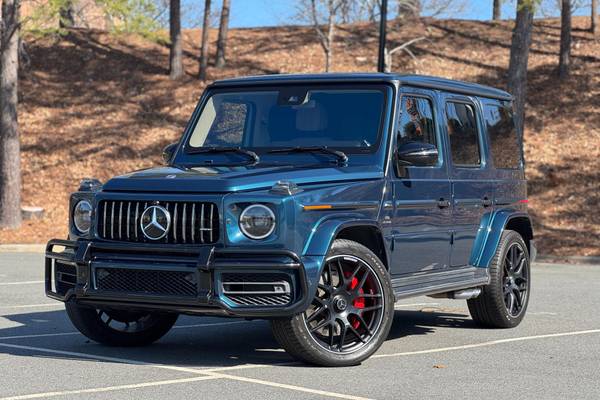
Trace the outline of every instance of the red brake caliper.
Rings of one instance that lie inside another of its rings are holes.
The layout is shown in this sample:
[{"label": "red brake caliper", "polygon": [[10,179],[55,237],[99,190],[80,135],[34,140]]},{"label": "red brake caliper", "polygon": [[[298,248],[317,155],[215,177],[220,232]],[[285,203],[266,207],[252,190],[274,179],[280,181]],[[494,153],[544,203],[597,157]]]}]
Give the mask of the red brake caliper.
[{"label": "red brake caliper", "polygon": [[[365,298],[363,297],[359,297],[355,299],[354,298],[353,305],[355,307],[361,309],[365,308]],[[358,284],[358,279],[354,276],[351,281],[349,287],[350,290],[354,290]],[[357,318],[353,318],[352,323],[352,325],[354,329],[358,329],[360,325],[360,323]],[[358,293],[362,294],[364,293],[364,289],[360,288]]]}]

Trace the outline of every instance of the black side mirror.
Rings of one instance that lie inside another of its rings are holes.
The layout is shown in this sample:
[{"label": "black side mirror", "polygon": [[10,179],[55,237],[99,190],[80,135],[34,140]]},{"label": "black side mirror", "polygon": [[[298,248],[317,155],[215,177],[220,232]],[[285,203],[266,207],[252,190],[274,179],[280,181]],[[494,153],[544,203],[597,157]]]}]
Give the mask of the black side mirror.
[{"label": "black side mirror", "polygon": [[436,164],[438,160],[438,147],[432,144],[423,142],[409,141],[399,145],[396,154],[397,163],[401,166],[431,166]]},{"label": "black side mirror", "polygon": [[173,157],[173,156],[178,145],[178,143],[173,143],[168,145],[163,149],[162,156],[163,162],[168,165]]}]

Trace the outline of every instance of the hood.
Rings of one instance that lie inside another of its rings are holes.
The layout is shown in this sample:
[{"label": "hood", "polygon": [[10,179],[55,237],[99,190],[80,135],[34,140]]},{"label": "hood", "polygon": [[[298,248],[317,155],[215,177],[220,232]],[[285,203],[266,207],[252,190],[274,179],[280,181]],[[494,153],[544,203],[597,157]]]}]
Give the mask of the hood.
[{"label": "hood", "polygon": [[294,166],[290,165],[280,166],[257,166],[249,167],[198,167],[194,168],[160,167],[137,171],[113,178],[104,184],[103,191],[165,192],[176,193],[188,192],[193,193],[221,193],[267,189],[282,180],[291,181],[299,185],[308,184],[331,183],[347,181],[378,179],[383,177],[383,172],[380,168],[373,166],[350,166],[338,167],[329,165],[321,166]]}]

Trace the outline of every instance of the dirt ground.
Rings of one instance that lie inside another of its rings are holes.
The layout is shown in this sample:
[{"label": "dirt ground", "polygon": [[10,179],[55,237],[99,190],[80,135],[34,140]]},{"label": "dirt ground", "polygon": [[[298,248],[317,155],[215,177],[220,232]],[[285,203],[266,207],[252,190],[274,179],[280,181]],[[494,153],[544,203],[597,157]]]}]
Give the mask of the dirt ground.
[{"label": "dirt ground", "polygon": [[[64,237],[67,231],[68,197],[84,176],[105,180],[116,174],[159,164],[161,149],[180,135],[205,85],[197,80],[199,30],[185,31],[184,38],[186,77],[177,83],[168,79],[168,48],[137,37],[115,37],[99,31],[76,30],[62,38],[29,39],[25,41],[28,57],[21,72],[19,114],[22,146],[23,204],[45,207],[45,218],[40,221],[26,221],[20,230],[0,230],[0,243],[41,243],[53,237]],[[531,211],[535,219],[535,229],[541,255],[600,255],[600,41],[587,32],[589,18],[578,17],[574,19],[572,76],[561,83],[556,74],[561,25],[557,19],[536,20],[530,62],[525,147]],[[428,38],[410,47],[418,59],[396,53],[393,71],[435,75],[505,87],[512,26],[512,21],[492,22],[453,20],[425,20],[419,25],[403,25],[390,21],[390,45],[424,35]],[[266,73],[321,72],[325,63],[322,51],[312,30],[306,26],[231,30],[228,52],[228,67],[221,70],[210,67],[208,81],[225,77]],[[377,27],[366,23],[340,27],[333,66],[333,71],[375,71],[377,55]],[[216,31],[211,31],[211,39],[216,41]]]}]

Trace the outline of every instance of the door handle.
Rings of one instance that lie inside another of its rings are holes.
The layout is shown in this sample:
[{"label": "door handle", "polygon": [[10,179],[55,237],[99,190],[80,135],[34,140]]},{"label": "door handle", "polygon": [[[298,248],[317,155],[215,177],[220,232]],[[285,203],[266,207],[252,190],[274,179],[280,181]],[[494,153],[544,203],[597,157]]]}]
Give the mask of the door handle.
[{"label": "door handle", "polygon": [[450,201],[443,198],[440,198],[437,203],[439,208],[446,208],[450,207]]},{"label": "door handle", "polygon": [[487,196],[482,199],[482,203],[483,207],[490,207],[492,204],[492,200],[487,197]]}]

